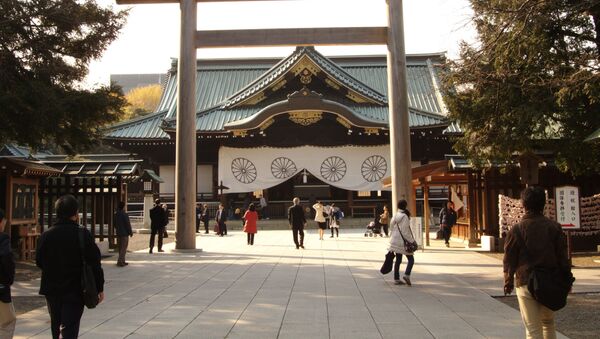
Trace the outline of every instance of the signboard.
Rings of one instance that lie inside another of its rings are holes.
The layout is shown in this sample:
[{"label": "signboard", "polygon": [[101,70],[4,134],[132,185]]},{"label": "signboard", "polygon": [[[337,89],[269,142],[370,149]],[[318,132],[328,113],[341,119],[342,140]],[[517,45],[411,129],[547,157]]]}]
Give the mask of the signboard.
[{"label": "signboard", "polygon": [[557,222],[565,229],[580,229],[580,209],[579,188],[574,186],[555,187],[556,207],[556,214]]},{"label": "signboard", "polygon": [[415,240],[417,243],[420,249],[424,249],[423,242],[423,231],[422,218],[420,217],[411,217],[410,220],[410,227]]}]

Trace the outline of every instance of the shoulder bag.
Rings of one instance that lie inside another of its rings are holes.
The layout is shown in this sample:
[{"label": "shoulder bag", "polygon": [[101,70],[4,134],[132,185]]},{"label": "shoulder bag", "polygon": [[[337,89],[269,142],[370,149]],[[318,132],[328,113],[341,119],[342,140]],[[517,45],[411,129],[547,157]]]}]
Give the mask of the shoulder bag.
[{"label": "shoulder bag", "polygon": [[[418,250],[418,245],[416,241],[413,241],[411,242],[405,239],[399,227],[399,223],[396,223],[396,225],[401,236],[403,240],[404,244],[404,246],[407,252],[413,253]],[[413,238],[414,240],[414,234],[413,236],[412,231],[409,226],[409,231],[410,231]]]},{"label": "shoulder bag", "polygon": [[[540,303],[553,311],[561,310],[566,305],[567,301],[567,297],[575,280],[570,270],[565,270],[558,267],[544,267],[536,266],[532,268],[528,278],[528,289],[533,298]],[[528,256],[527,248],[523,237],[522,236],[520,226],[515,232],[524,250],[526,256]]]},{"label": "shoulder bag", "polygon": [[92,269],[87,263],[85,259],[85,235],[84,228],[80,227],[78,231],[79,235],[79,244],[81,252],[82,268],[81,285],[84,303],[87,308],[92,309],[96,307],[99,303],[98,291],[96,286],[95,277]]}]

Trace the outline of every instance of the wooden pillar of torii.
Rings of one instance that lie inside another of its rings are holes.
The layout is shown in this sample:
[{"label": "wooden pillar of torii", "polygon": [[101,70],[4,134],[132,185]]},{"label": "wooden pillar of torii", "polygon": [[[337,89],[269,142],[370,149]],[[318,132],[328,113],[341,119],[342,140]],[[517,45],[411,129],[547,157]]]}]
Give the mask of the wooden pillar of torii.
[{"label": "wooden pillar of torii", "polygon": [[410,138],[403,22],[402,0],[386,0],[388,12],[388,27],[302,28],[280,29],[196,31],[197,11],[197,2],[273,1],[287,1],[280,0],[117,0],[117,4],[139,4],[180,3],[181,11],[181,21],[180,54],[178,68],[178,88],[176,142],[176,189],[175,193],[176,213],[176,249],[182,250],[195,249],[195,207],[196,187],[188,182],[194,182],[196,177],[196,135],[195,126],[196,48],[237,47],[293,46],[324,45],[364,45],[371,44],[388,46],[387,60],[390,139],[392,191],[393,204],[402,199],[406,199],[410,204],[412,199]]}]

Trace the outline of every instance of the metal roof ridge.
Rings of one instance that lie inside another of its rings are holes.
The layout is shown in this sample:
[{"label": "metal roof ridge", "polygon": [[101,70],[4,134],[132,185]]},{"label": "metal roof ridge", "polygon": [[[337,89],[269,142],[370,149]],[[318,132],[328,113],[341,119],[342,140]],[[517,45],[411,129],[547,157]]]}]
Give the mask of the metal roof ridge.
[{"label": "metal roof ridge", "polygon": [[[231,105],[241,101],[244,98],[248,96],[244,94],[257,85],[266,80],[275,73],[281,73],[289,69],[295,60],[301,56],[303,51],[309,49],[308,47],[297,47],[293,53],[283,59],[265,72],[260,76],[254,80],[237,92],[233,94],[226,99],[221,103],[221,108],[226,108]],[[261,87],[265,87],[262,84]]]},{"label": "metal roof ridge", "polygon": [[[366,84],[355,78],[342,68],[326,57],[314,49],[309,50],[309,52],[321,60],[313,60],[318,63],[318,61],[322,62],[322,64],[333,68],[338,70],[344,76],[348,78],[363,87],[362,90],[367,89],[361,94],[364,94],[371,98],[381,102],[384,104],[388,104],[387,96],[380,93]],[[371,91],[379,97],[375,98],[371,95],[370,95],[369,91]],[[336,79],[344,80],[346,79],[340,79],[336,75]]]},{"label": "metal roof ridge", "polygon": [[138,123],[144,120],[149,120],[155,118],[160,115],[163,114],[167,114],[169,110],[162,110],[164,111],[154,112],[138,117],[125,121],[120,122],[116,124],[110,126],[103,130],[107,132],[113,131],[119,128],[126,127],[133,124]]}]

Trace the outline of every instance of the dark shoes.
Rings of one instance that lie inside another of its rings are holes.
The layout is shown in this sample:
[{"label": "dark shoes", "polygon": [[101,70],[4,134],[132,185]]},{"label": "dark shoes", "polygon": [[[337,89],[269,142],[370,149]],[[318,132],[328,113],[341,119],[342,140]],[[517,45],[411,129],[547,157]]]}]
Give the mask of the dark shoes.
[{"label": "dark shoes", "polygon": [[149,254],[152,254],[153,253],[153,249],[151,247],[149,250]]},{"label": "dark shoes", "polygon": [[299,249],[300,246],[298,245],[296,245],[296,249]]},{"label": "dark shoes", "polygon": [[160,249],[159,248],[158,252],[164,252],[164,250]]},{"label": "dark shoes", "polygon": [[409,276],[403,276],[403,279],[405,283],[409,286],[411,286],[412,285],[410,280]]},{"label": "dark shoes", "polygon": [[405,283],[403,281],[399,280],[395,280],[394,283],[396,285],[404,285]]},{"label": "dark shoes", "polygon": [[304,249],[304,246],[302,245],[299,246],[303,249]]},{"label": "dark shoes", "polygon": [[123,267],[128,265],[130,263],[124,262],[126,263],[117,263],[118,268],[119,267]]}]

